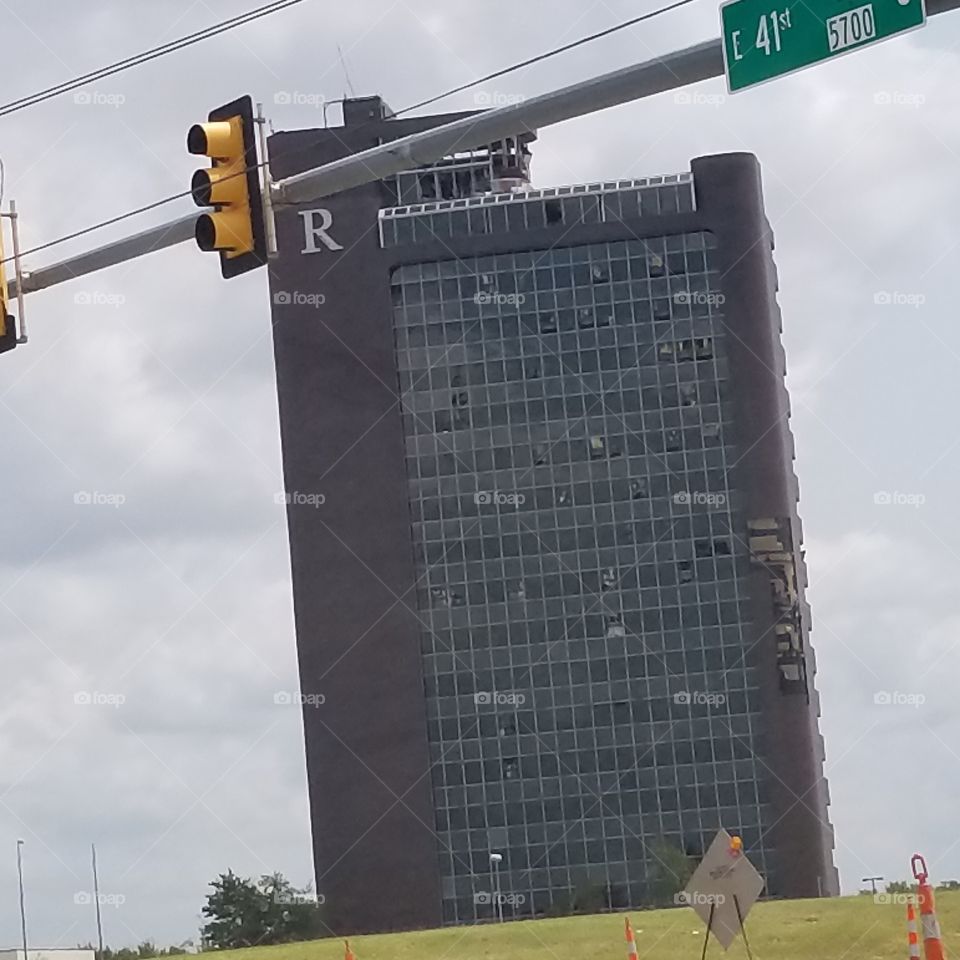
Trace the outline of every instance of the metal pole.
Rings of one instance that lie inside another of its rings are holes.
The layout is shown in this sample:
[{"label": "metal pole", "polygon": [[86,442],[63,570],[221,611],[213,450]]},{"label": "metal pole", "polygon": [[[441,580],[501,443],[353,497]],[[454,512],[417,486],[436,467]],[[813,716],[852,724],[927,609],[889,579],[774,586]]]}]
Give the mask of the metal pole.
[{"label": "metal pole", "polygon": [[24,295],[21,270],[20,245],[18,215],[15,201],[11,200],[9,207],[9,214],[11,222],[11,234],[14,258],[16,293],[18,304],[18,316],[20,332],[18,343],[27,343],[28,339],[25,315]]},{"label": "metal pole", "polygon": [[98,949],[97,960],[103,960],[104,950],[103,931],[100,898],[97,859],[96,849],[95,844],[91,844],[92,866],[94,898],[98,938]]},{"label": "metal pole", "polygon": [[862,878],[862,882],[870,882],[872,889],[872,894],[876,896],[877,890],[877,882],[881,881],[885,878],[881,876],[874,876],[872,877],[868,877]]},{"label": "metal pole", "polygon": [[527,130],[534,130],[613,106],[721,75],[724,69],[721,43],[718,39],[701,43],[671,54],[605,74],[519,103],[497,108],[372,148],[280,181],[273,186],[274,205],[286,205],[312,201],[371,181],[384,179],[398,172],[434,162],[456,152],[486,145]]},{"label": "metal pole", "polygon": [[263,103],[257,103],[257,121],[258,135],[263,208],[266,238],[267,254],[269,259],[275,259],[278,255],[276,228],[273,209],[269,168],[269,159],[266,132],[266,120],[263,110]]},{"label": "metal pole", "polygon": [[23,948],[24,960],[29,960],[27,936],[27,930],[25,908],[25,900],[23,874],[23,860],[22,853],[24,841],[21,839],[17,841],[17,860],[19,891],[19,900],[21,920],[22,946]]},{"label": "metal pole", "polygon": [[490,862],[493,869],[494,889],[494,895],[496,907],[496,912],[499,922],[503,923],[503,907],[501,886],[500,879],[500,864],[503,858],[501,854],[497,853],[490,853]]},{"label": "metal pole", "polygon": [[[23,285],[23,293],[35,292],[168,247],[193,239],[198,214],[191,214],[142,232],[107,244],[90,251],[26,274]],[[8,284],[9,295],[14,296],[16,292],[14,284]]]}]

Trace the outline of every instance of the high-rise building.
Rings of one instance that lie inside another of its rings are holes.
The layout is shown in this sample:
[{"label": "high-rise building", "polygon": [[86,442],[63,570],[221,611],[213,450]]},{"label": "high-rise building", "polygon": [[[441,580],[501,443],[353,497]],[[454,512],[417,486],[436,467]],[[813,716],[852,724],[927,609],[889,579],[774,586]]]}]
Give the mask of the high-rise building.
[{"label": "high-rise building", "polygon": [[[697,857],[720,826],[741,835],[772,896],[817,896],[837,892],[810,628],[771,231],[763,211],[759,165],[750,153],[701,157],[681,174],[533,190],[527,181],[531,134],[280,214],[281,259],[271,268],[275,342],[317,887],[337,932],[424,926],[561,909],[575,898],[617,907],[646,902],[667,884],[663,863],[669,846]],[[393,119],[380,98],[346,101],[342,127],[276,134],[271,141],[273,175],[283,176],[454,118]]]}]

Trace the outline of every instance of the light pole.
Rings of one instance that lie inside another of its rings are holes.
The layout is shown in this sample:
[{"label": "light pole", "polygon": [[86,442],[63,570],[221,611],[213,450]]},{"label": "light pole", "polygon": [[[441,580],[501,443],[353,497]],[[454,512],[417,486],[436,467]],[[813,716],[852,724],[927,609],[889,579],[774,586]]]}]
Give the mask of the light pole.
[{"label": "light pole", "polygon": [[27,936],[23,874],[23,859],[22,854],[24,842],[21,838],[17,842],[17,861],[19,888],[19,898],[21,921],[22,943],[24,960],[29,960]]},{"label": "light pole", "polygon": [[499,922],[503,923],[503,907],[500,882],[500,874],[499,867],[504,857],[499,853],[491,853],[489,857],[493,874],[494,884],[494,893],[497,915]]},{"label": "light pole", "polygon": [[102,920],[100,900],[98,870],[96,849],[95,844],[91,844],[92,866],[94,897],[98,938],[98,947],[97,960],[103,960],[104,949]]},{"label": "light pole", "polygon": [[870,882],[872,889],[872,894],[876,896],[877,890],[877,882],[885,879],[881,876],[874,876],[870,877],[866,877],[862,878],[862,882]]}]

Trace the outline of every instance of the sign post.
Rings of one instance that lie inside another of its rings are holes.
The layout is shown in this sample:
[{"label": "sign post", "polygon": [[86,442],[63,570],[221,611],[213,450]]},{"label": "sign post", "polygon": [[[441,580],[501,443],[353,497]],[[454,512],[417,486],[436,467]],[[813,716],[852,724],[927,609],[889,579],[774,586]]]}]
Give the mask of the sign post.
[{"label": "sign post", "polygon": [[806,0],[802,3],[792,3],[787,0],[729,0],[721,6],[722,41],[728,90],[733,93],[918,28],[926,22],[925,0]]}]

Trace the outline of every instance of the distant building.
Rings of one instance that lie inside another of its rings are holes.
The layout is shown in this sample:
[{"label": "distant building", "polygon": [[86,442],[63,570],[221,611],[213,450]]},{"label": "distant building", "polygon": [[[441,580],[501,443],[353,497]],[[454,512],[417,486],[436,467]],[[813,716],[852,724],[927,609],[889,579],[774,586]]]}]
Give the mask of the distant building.
[{"label": "distant building", "polygon": [[[27,955],[27,960],[95,960],[95,951],[91,949],[63,949],[59,948],[45,949],[38,949],[28,948]],[[0,960],[24,960],[24,949],[0,949]]]},{"label": "distant building", "polygon": [[[533,190],[528,185],[529,134],[281,214],[278,229],[284,256],[271,267],[275,343],[317,884],[337,932],[418,927],[495,917],[497,890],[507,916],[529,916],[560,907],[587,889],[614,908],[645,902],[658,877],[658,843],[669,842],[698,857],[720,825],[739,834],[774,896],[803,897],[837,893],[806,586],[770,228],[763,212],[759,165],[749,153],[698,158],[686,174]],[[276,134],[270,141],[276,177],[454,118],[393,119],[379,98],[346,101],[344,127]]]}]

